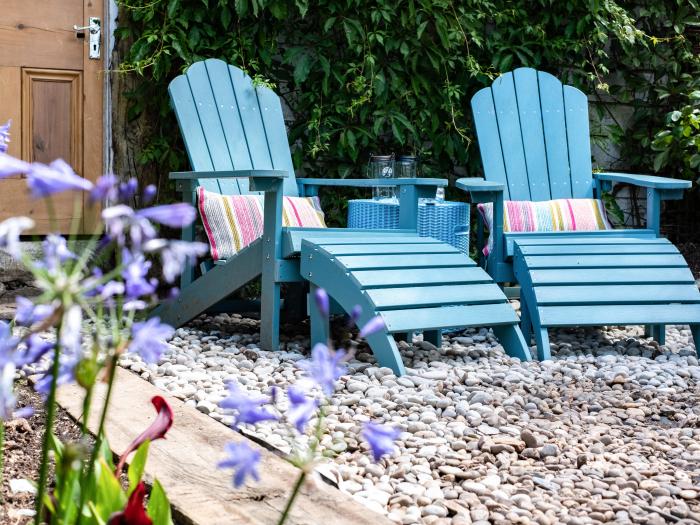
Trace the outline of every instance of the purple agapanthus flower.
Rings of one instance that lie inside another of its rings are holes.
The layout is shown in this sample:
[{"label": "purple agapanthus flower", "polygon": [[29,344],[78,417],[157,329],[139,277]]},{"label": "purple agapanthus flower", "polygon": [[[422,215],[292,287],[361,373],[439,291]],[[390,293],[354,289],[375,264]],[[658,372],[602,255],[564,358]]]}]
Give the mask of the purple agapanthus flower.
[{"label": "purple agapanthus flower", "polygon": [[299,366],[308,373],[309,377],[314,383],[320,387],[327,396],[331,396],[335,389],[335,384],[338,378],[346,372],[346,366],[342,363],[345,356],[345,352],[341,350],[335,351],[330,350],[325,344],[317,343],[312,350],[312,359],[300,362]]},{"label": "purple agapanthus flower", "polygon": [[0,153],[6,153],[8,149],[10,140],[10,135],[9,131],[11,126],[11,119],[9,119],[4,125],[0,125]]},{"label": "purple agapanthus flower", "polygon": [[21,247],[19,238],[23,231],[33,228],[35,224],[33,220],[27,217],[20,216],[18,217],[11,217],[0,223],[0,249],[2,249],[16,259],[20,259],[22,255]]},{"label": "purple agapanthus flower", "polygon": [[118,178],[113,174],[109,173],[103,175],[98,178],[93,189],[90,192],[89,200],[92,202],[115,201],[118,199]]},{"label": "purple agapanthus flower", "polygon": [[385,323],[381,316],[376,316],[371,319],[361,328],[359,336],[365,338],[385,329]]},{"label": "purple agapanthus flower", "polygon": [[201,256],[207,253],[209,249],[207,244],[199,242],[193,242],[174,240],[167,241],[163,239],[154,239],[144,244],[143,249],[147,252],[160,252],[162,263],[162,271],[166,282],[171,283],[180,276],[185,267],[196,263],[197,257]]},{"label": "purple agapanthus flower", "polygon": [[13,360],[16,366],[21,368],[27,365],[36,363],[54,347],[54,343],[43,339],[38,334],[31,334],[25,344],[25,349],[21,352],[16,352]]},{"label": "purple agapanthus flower", "polygon": [[162,355],[169,347],[166,340],[172,337],[174,330],[172,326],[162,323],[158,317],[154,317],[142,322],[134,323],[132,330],[132,339],[128,349],[129,352],[138,353],[145,362],[150,363],[156,363]]},{"label": "purple agapanthus flower", "polygon": [[259,481],[259,476],[257,471],[257,467],[261,459],[261,452],[254,449],[244,442],[231,442],[226,444],[226,451],[229,457],[218,463],[218,468],[225,469],[234,469],[233,481],[234,487],[238,488],[243,485],[248,477],[252,477],[255,481]]},{"label": "purple agapanthus flower", "polygon": [[394,442],[400,434],[399,430],[393,427],[367,422],[363,427],[362,436],[370,446],[374,461],[377,462],[384,455],[393,453],[396,447]]},{"label": "purple agapanthus flower", "polygon": [[287,390],[287,394],[290,405],[286,415],[289,422],[293,424],[299,433],[304,433],[306,427],[309,421],[314,415],[319,405],[319,401],[307,395],[300,389],[292,386]]},{"label": "purple agapanthus flower", "polygon": [[20,340],[12,334],[12,330],[9,323],[0,320],[0,367],[5,363],[13,360],[15,350]]},{"label": "purple agapanthus flower", "polygon": [[[75,378],[75,368],[80,360],[80,353],[63,352],[60,357],[59,362],[59,370],[57,382],[58,386],[73,382]],[[36,382],[34,386],[35,391],[43,395],[47,395],[50,391],[52,380],[52,361],[49,361],[43,375]]]},{"label": "purple agapanthus flower", "polygon": [[91,191],[94,185],[89,181],[77,175],[69,165],[60,158],[47,165],[35,162],[31,164],[30,170],[27,173],[27,184],[34,198],[43,198],[58,193],[66,191]]},{"label": "purple agapanthus flower", "polygon": [[189,225],[196,219],[196,211],[194,207],[187,203],[177,203],[175,204],[161,205],[142,209],[137,212],[138,216],[160,224],[174,228],[181,228]]},{"label": "purple agapanthus flower", "polygon": [[151,261],[146,261],[143,255],[139,253],[135,255],[127,250],[123,250],[123,260],[124,268],[121,275],[124,279],[125,289],[125,293],[128,299],[132,300],[136,300],[144,296],[154,293],[157,287],[157,280],[154,278],[148,279],[147,275],[151,265]]},{"label": "purple agapanthus flower", "polygon": [[106,208],[102,212],[102,217],[105,224],[106,233],[109,238],[114,240],[121,246],[126,245],[127,235],[134,246],[138,247],[143,243],[156,237],[156,232],[152,224],[145,218],[138,217],[133,209],[124,204],[119,204]]},{"label": "purple agapanthus flower", "polygon": [[235,428],[240,424],[255,424],[261,421],[278,419],[276,415],[263,406],[269,403],[269,399],[261,396],[254,397],[249,395],[239,387],[236,382],[231,381],[227,385],[229,396],[221,401],[220,400],[219,406],[224,409],[231,409],[237,412],[236,417],[232,426]]},{"label": "purple agapanthus flower", "polygon": [[49,234],[42,243],[43,251],[43,260],[39,265],[48,271],[52,272],[59,268],[62,264],[71,259],[75,259],[76,256],[68,247],[66,239],[62,236],[57,234]]},{"label": "purple agapanthus flower", "polygon": [[10,362],[4,364],[0,373],[0,420],[6,421],[15,417],[28,417],[32,412],[31,406],[19,410],[15,410],[17,401],[13,390],[15,374],[16,369],[14,363]]},{"label": "purple agapanthus flower", "polygon": [[118,187],[118,200],[121,202],[126,202],[133,198],[136,193],[138,189],[138,183],[137,179],[132,177],[127,181],[120,183]]},{"label": "purple agapanthus flower", "polygon": [[317,288],[314,293],[314,298],[316,306],[321,315],[325,317],[329,317],[329,311],[330,305],[329,297],[326,291],[322,288]]},{"label": "purple agapanthus flower", "polygon": [[28,173],[31,169],[31,165],[26,162],[9,155],[3,152],[0,152],[0,178],[4,178],[12,175]]},{"label": "purple agapanthus flower", "polygon": [[142,197],[142,201],[144,205],[150,204],[155,198],[157,194],[157,188],[154,184],[149,184],[144,188]]},{"label": "purple agapanthus flower", "polygon": [[54,306],[42,304],[35,305],[30,299],[20,296],[16,297],[16,308],[15,321],[17,325],[24,326],[30,326],[35,323],[42,321],[51,315],[54,310]]}]

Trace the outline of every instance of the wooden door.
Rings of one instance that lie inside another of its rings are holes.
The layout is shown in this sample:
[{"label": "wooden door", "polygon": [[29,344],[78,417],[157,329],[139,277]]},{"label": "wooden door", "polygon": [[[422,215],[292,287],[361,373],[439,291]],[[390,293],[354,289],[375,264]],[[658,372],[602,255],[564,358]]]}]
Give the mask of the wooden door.
[{"label": "wooden door", "polygon": [[[87,26],[90,17],[103,18],[103,0],[2,0],[0,8],[0,124],[12,118],[10,154],[28,161],[50,162],[60,157],[70,164],[78,174],[94,181],[101,173],[103,168],[103,121],[104,51],[102,34],[99,59],[89,58],[89,30],[75,31],[73,25]],[[34,233],[41,234],[57,231],[67,233],[72,229],[89,234],[95,227],[98,211],[88,206],[84,195],[76,193],[61,194],[52,198],[53,225],[45,202],[30,198],[21,175],[0,181],[0,221],[15,215],[27,215],[37,223]]]}]

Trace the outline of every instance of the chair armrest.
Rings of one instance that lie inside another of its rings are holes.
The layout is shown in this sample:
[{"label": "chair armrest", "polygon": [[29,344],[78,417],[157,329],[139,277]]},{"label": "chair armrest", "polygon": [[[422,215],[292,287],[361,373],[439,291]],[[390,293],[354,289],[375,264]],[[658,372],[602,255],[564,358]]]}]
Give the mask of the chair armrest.
[{"label": "chair armrest", "polygon": [[181,191],[186,194],[194,192],[198,184],[198,180],[205,179],[250,178],[250,191],[270,191],[275,189],[282,184],[283,180],[290,176],[286,170],[257,170],[209,171],[170,172],[169,178],[176,181],[176,190]]},{"label": "chair armrest", "polygon": [[603,172],[599,173],[593,173],[593,177],[601,181],[626,183],[646,188],[665,190],[683,190],[691,188],[692,184],[690,181],[681,180],[664,177],[648,175],[621,173],[614,173]]},{"label": "chair armrest", "polygon": [[299,178],[296,183],[301,186],[321,186],[354,187],[399,186],[407,185],[423,186],[446,187],[448,183],[446,179],[426,178],[394,178],[386,180],[378,179],[332,179],[310,178]]},{"label": "chair armrest", "polygon": [[261,178],[287,178],[289,175],[286,170],[234,170],[232,171],[199,171],[177,172],[171,172],[168,177],[172,180],[191,180],[202,179],[225,178],[248,178],[252,177]]},{"label": "chair armrest", "polygon": [[466,178],[461,178],[456,181],[456,186],[461,189],[471,193],[480,192],[502,192],[506,189],[503,183],[488,181],[482,178],[472,177],[464,177]]},{"label": "chair armrest", "polygon": [[470,177],[458,179],[455,184],[460,189],[467,191],[470,195],[470,199],[472,203],[484,203],[500,201],[502,202],[504,197],[505,185],[499,182],[487,181],[482,178]]}]

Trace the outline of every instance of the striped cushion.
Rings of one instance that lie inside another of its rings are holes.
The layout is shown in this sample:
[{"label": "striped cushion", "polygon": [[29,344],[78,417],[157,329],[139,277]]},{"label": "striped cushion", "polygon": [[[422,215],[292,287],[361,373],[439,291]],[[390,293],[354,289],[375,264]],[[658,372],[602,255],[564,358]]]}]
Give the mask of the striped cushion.
[{"label": "striped cushion", "polygon": [[[603,202],[598,199],[559,199],[548,201],[504,201],[504,232],[541,232],[564,231],[589,231],[613,229],[607,218]],[[492,231],[493,203],[488,203],[478,204],[478,208],[489,230]],[[483,251],[485,255],[489,254],[493,245],[493,240],[491,235]]]},{"label": "striped cushion", "polygon": [[[209,241],[211,254],[214,260],[229,258],[261,236],[263,232],[263,195],[223,195],[205,190],[202,186],[197,189],[199,211]],[[283,201],[282,225],[286,227],[304,227],[325,228],[324,215],[317,197],[285,197]]]}]

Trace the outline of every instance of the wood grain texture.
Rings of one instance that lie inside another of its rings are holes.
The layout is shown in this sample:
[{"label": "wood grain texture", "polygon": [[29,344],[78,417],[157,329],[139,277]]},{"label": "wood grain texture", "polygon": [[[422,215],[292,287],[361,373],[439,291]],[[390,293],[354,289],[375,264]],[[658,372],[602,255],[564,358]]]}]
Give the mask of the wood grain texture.
[{"label": "wood grain texture", "polygon": [[[3,0],[0,4],[2,11],[0,19],[0,64],[4,66],[68,69],[82,69],[83,61],[83,42],[88,39],[76,39],[76,32],[72,29],[74,24],[86,25],[87,20],[83,18],[83,0]],[[92,0],[92,3],[101,4]]]},{"label": "wood grain texture", "polygon": [[[155,413],[149,401],[152,396],[161,395],[167,399],[174,411],[174,423],[166,438],[152,443],[145,473],[146,480],[151,483],[156,477],[165,488],[174,510],[184,523],[196,525],[268,524],[276,522],[298,473],[297,469],[273,453],[248,440],[238,433],[170,396],[130,372],[118,368],[116,376],[117,387],[114,391],[106,427],[111,447],[117,453],[123,451],[134,437],[154,419]],[[335,524],[364,524],[389,525],[389,520],[364,507],[349,496],[319,480],[305,486],[292,513],[289,523],[300,525]],[[217,471],[216,464],[224,458],[224,445],[231,441],[247,443],[261,453],[260,482],[247,485],[235,491],[232,486],[230,471]],[[75,418],[80,418],[82,411],[83,390],[74,384],[59,389],[58,403]],[[94,395],[89,428],[94,432],[98,425],[98,408],[104,401],[104,387],[100,384]]]},{"label": "wood grain texture", "polygon": [[8,120],[12,120],[11,134],[8,153],[15,157],[20,157],[22,152],[21,117],[21,105],[13,101],[21,101],[21,77],[19,68],[0,66],[0,125],[5,124]]}]

